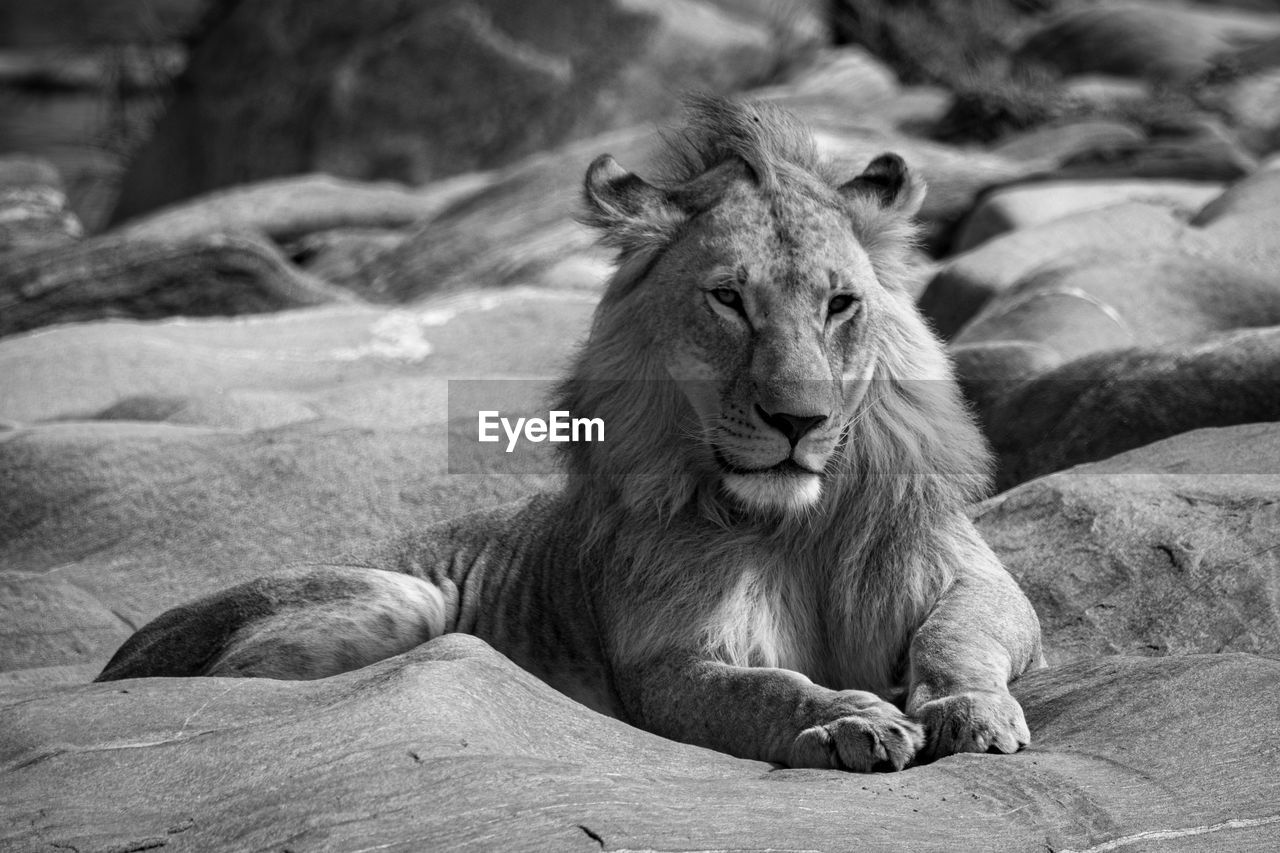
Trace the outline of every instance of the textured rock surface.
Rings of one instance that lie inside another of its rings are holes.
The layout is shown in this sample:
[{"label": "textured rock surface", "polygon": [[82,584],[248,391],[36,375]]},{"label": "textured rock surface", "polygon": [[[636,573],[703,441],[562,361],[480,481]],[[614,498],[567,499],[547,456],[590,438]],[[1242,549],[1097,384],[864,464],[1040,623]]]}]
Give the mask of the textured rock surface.
[{"label": "textured rock surface", "polygon": [[200,316],[269,312],[288,308],[352,300],[348,292],[304,273],[288,262],[274,245],[250,233],[218,233],[187,240],[135,240],[111,236],[89,239],[68,248],[56,247],[16,253],[6,258],[0,272],[0,336],[53,324],[116,317],[160,318],[181,314]]},{"label": "textured rock surface", "polygon": [[979,528],[1032,599],[1043,623],[1051,664],[1106,654],[1182,654],[1196,652],[1247,651],[1280,659],[1280,423],[1265,423],[1189,432],[1096,463],[1079,466],[1028,482],[981,504],[975,512]]},{"label": "textured rock surface", "polygon": [[[537,397],[587,325],[592,298],[517,290],[500,295],[461,297],[410,309],[324,308],[243,320],[66,327],[0,341],[0,419],[12,424],[0,438],[0,634],[5,669],[101,664],[130,631],[171,605],[288,563],[351,554],[378,545],[399,532],[551,486],[555,479],[547,468],[524,475],[484,469],[479,459],[459,473],[448,473],[448,378],[526,377],[537,382],[505,384],[519,405]],[[50,677],[76,677],[76,670],[50,670]]]},{"label": "textured rock surface", "polygon": [[859,776],[830,771],[789,771],[666,741],[595,714],[552,691],[474,639],[453,635],[366,670],[318,682],[157,679],[0,694],[0,843],[10,849],[336,849],[565,850],[634,849],[901,849],[949,851],[971,842],[993,851],[1117,849],[1267,850],[1280,823],[1273,755],[1280,745],[1274,714],[1280,699],[1280,662],[1244,655],[1199,656],[1154,661],[1114,656],[1032,674],[1015,686],[1035,739],[1031,750],[1014,756],[963,755],[896,774]]}]

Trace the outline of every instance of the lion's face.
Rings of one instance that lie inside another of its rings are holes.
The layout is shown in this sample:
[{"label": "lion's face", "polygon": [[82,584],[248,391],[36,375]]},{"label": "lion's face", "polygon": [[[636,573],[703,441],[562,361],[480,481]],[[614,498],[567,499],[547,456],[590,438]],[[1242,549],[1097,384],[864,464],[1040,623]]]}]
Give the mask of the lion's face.
[{"label": "lion's face", "polygon": [[657,262],[650,278],[668,283],[648,290],[648,317],[667,368],[696,413],[699,426],[690,449],[697,463],[717,478],[725,491],[749,509],[796,511],[816,503],[822,492],[824,477],[875,366],[875,318],[881,290],[866,252],[858,243],[834,191],[816,184],[789,189],[784,196],[765,199],[748,179],[733,182],[718,205],[691,221],[683,234]]},{"label": "lion's face", "polygon": [[[685,501],[708,483],[748,512],[798,514],[818,503],[826,487],[847,474],[841,461],[873,375],[901,370],[907,338],[929,336],[902,291],[886,289],[879,276],[901,283],[903,257],[912,235],[911,219],[923,200],[924,186],[895,154],[880,155],[848,181],[819,160],[808,136],[762,104],[743,107],[710,104],[702,137],[692,134],[676,160],[678,173],[655,186],[604,154],[591,164],[584,183],[585,221],[599,229],[604,241],[620,250],[620,267],[604,297],[578,375],[625,375],[676,379],[680,393],[650,396],[651,417],[668,425],[651,435],[635,411],[644,403],[642,394],[620,394],[596,404],[613,408],[631,431],[628,465],[644,470],[645,494]],[[653,457],[681,466],[684,477],[643,469]],[[653,485],[664,475],[681,486],[662,493]]]}]

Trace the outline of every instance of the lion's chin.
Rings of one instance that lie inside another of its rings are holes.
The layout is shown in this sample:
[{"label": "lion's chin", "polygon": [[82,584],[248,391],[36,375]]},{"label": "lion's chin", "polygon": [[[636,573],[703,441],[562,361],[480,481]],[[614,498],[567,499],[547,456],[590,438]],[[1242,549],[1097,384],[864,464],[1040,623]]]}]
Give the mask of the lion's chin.
[{"label": "lion's chin", "polygon": [[822,491],[821,477],[814,473],[795,471],[778,472],[767,471],[758,473],[725,473],[722,478],[725,489],[747,509],[759,512],[792,514],[802,512],[818,502]]}]

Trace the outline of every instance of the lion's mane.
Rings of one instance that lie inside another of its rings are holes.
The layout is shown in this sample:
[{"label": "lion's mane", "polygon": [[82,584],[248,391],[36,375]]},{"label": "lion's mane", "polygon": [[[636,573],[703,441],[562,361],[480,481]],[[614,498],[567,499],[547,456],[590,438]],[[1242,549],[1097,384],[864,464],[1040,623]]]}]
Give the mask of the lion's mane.
[{"label": "lion's mane", "polygon": [[[613,653],[623,660],[640,659],[677,645],[732,663],[771,666],[768,654],[751,648],[750,599],[771,592],[794,604],[796,621],[804,624],[815,596],[851,595],[846,612],[866,615],[865,623],[853,627],[868,685],[888,690],[900,680],[910,626],[918,625],[950,578],[948,569],[977,547],[971,527],[956,522],[967,503],[986,491],[989,453],[957,389],[941,346],[918,315],[903,284],[913,230],[908,216],[888,216],[871,202],[849,206],[850,223],[894,306],[874,337],[877,360],[870,389],[847,418],[845,438],[828,472],[820,504],[804,515],[752,518],[731,504],[685,455],[697,432],[692,413],[658,358],[661,341],[644,339],[628,308],[638,289],[666,285],[650,276],[652,261],[672,237],[657,227],[637,248],[622,252],[595,316],[592,332],[559,390],[559,408],[606,420],[611,439],[603,443],[565,445],[572,520],[582,525],[587,580],[606,603]],[[701,101],[693,104],[689,126],[670,136],[655,169],[664,185],[675,189],[733,157],[745,162],[766,194],[785,171],[800,169],[835,185],[837,169],[819,158],[810,135],[785,115],[764,105]]]}]

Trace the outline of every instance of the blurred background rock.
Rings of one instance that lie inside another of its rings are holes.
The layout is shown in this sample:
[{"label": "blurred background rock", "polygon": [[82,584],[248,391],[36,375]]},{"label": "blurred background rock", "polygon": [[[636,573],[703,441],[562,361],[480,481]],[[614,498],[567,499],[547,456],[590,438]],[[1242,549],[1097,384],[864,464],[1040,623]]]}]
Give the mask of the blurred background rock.
[{"label": "blurred background rock", "polygon": [[572,140],[668,117],[685,89],[730,93],[788,81],[837,45],[863,46],[906,90],[906,100],[941,107],[917,112],[906,129],[925,139],[1019,155],[1053,152],[1077,173],[1235,178],[1280,143],[1280,4],[1271,0],[1231,0],[1190,4],[1085,0],[563,0],[370,0],[357,4],[317,0],[46,0],[12,0],[0,7],[0,154],[16,152],[48,159],[60,173],[71,210],[90,232],[210,190],[280,176],[316,172],[361,180],[392,180],[414,185],[509,164]]},{"label": "blurred background rock", "polygon": [[0,7],[0,85],[4,102],[0,150],[34,152],[50,158],[64,175],[73,209],[91,229],[207,190],[274,176],[316,171],[362,179],[391,179],[413,183],[501,165],[560,142],[670,113],[680,92],[691,87],[726,93],[773,80],[828,41],[825,11],[817,0],[576,0],[370,0],[356,4],[326,0],[151,0],[18,2]]}]

